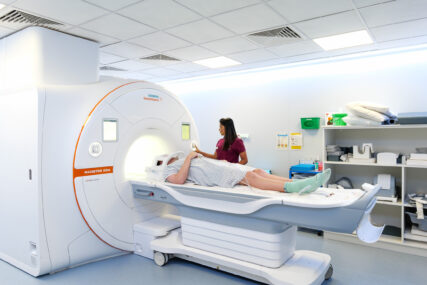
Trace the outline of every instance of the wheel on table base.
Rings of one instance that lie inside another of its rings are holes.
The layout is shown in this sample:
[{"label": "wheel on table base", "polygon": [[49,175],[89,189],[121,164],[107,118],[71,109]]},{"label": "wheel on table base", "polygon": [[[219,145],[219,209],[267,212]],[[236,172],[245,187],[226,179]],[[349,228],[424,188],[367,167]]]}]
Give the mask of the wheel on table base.
[{"label": "wheel on table base", "polygon": [[154,255],[154,261],[156,265],[160,266],[164,266],[169,260],[169,259],[168,255],[160,252],[155,252]]},{"label": "wheel on table base", "polygon": [[332,264],[330,264],[328,269],[325,275],[325,280],[328,280],[332,277],[333,273],[333,268]]}]

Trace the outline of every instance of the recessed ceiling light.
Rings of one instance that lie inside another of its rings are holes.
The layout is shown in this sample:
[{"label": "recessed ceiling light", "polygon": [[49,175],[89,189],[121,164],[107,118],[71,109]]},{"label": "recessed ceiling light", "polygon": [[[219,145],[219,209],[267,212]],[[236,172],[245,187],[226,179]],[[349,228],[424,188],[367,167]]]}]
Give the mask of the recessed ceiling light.
[{"label": "recessed ceiling light", "polygon": [[0,3],[0,9],[4,8],[5,6],[5,4]]},{"label": "recessed ceiling light", "polygon": [[220,56],[221,57],[217,57],[194,61],[194,63],[205,66],[211,68],[216,68],[232,66],[242,64],[239,62],[226,57]]},{"label": "recessed ceiling light", "polygon": [[325,50],[331,50],[349,47],[368,44],[374,43],[366,30],[358,31],[352,32],[331,36],[314,39],[313,40],[320,46]]}]

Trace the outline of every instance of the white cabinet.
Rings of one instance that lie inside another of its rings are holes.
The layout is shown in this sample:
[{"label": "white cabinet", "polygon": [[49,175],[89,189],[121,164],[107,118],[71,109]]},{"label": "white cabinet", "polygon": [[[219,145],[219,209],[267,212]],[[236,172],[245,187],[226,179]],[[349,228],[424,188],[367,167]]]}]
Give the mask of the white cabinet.
[{"label": "white cabinet", "polygon": [[[0,179],[1,183],[0,190],[0,258],[9,257],[22,263],[22,267],[31,268],[37,268],[39,264],[39,257],[40,234],[38,225],[40,212],[40,196],[39,185],[40,181],[39,148],[39,104],[42,99],[38,95],[35,89],[22,92],[13,93],[6,95],[0,95]],[[15,241],[12,246],[11,240]]]},{"label": "white cabinet", "polygon": [[[326,145],[334,145],[350,147],[354,145],[362,146],[363,143],[372,143],[375,152],[391,152],[405,154],[415,153],[415,148],[427,146],[427,125],[393,125],[389,126],[354,126],[332,127],[323,127],[323,155],[324,167],[332,169],[331,183],[343,177],[348,177],[353,183],[354,188],[360,188],[364,182],[373,184],[375,177],[379,174],[390,174],[396,178],[398,198],[397,202],[390,202],[378,201],[373,211],[372,218],[374,223],[388,225],[378,243],[372,245],[420,255],[427,256],[427,242],[414,241],[409,234],[411,224],[405,212],[410,211],[414,212],[416,208],[407,201],[407,193],[427,193],[427,166],[411,166],[402,164],[392,165],[381,165],[374,163],[355,163],[327,161]],[[325,233],[325,237],[335,239],[356,242],[352,235],[346,235],[330,233]]]}]

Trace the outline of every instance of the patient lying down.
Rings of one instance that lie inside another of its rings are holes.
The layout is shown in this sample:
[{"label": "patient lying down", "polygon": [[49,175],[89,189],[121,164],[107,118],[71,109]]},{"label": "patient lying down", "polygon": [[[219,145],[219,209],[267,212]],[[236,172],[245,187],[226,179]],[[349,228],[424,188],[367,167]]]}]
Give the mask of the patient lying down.
[{"label": "patient lying down", "polygon": [[218,186],[226,188],[231,188],[238,184],[252,186],[264,190],[272,190],[282,192],[300,192],[309,193],[314,191],[328,180],[331,174],[330,169],[309,178],[295,181],[282,177],[268,174],[262,170],[243,165],[230,163],[202,157],[197,152],[192,152],[185,158],[181,158],[175,157],[170,159],[163,175],[163,179],[171,183],[178,184],[183,184],[187,181],[204,186]]}]

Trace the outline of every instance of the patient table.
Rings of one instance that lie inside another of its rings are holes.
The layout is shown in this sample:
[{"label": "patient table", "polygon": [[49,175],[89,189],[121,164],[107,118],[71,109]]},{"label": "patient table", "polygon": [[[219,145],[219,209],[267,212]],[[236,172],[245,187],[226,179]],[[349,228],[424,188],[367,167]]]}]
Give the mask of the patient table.
[{"label": "patient table", "polygon": [[[237,186],[231,189],[215,187],[207,187],[190,184],[180,185],[139,180],[131,180],[131,184],[135,198],[162,202],[174,205],[179,210],[180,221],[173,217],[163,218],[168,230],[158,235],[152,235],[153,229],[148,225],[136,225],[135,232],[150,236],[140,243],[149,241],[149,245],[138,244],[142,248],[150,247],[148,253],[142,255],[153,258],[158,265],[164,265],[170,257],[174,256],[197,262],[208,266],[263,282],[274,284],[320,284],[332,275],[332,268],[329,255],[318,252],[295,250],[296,226],[351,234],[356,229],[359,239],[366,242],[376,242],[384,229],[370,224],[370,213],[376,202],[375,195],[379,187],[372,187],[366,192],[358,189],[346,190],[321,188],[308,195],[289,194],[261,190],[244,186]],[[139,243],[136,236],[134,242]]]}]

